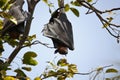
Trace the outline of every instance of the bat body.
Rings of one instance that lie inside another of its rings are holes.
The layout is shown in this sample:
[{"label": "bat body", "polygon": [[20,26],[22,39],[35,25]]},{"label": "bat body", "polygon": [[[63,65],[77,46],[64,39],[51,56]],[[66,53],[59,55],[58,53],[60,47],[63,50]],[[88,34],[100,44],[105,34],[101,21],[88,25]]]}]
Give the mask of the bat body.
[{"label": "bat body", "polygon": [[68,53],[67,47],[68,48],[71,50],[75,50],[74,49],[73,37],[72,26],[70,22],[67,18],[66,14],[62,12],[59,12],[57,9],[53,14],[48,24],[46,24],[43,30],[43,35],[52,39],[53,43],[55,48],[57,48],[55,52],[55,53],[59,52],[59,53],[64,55]]},{"label": "bat body", "polygon": [[3,36],[7,33],[11,38],[16,39],[20,36],[19,35],[24,33],[24,27],[25,21],[27,17],[27,16],[26,12],[22,10],[22,8],[24,1],[22,0],[16,0],[16,3],[10,8],[9,13],[11,15],[17,20],[17,24],[13,23],[13,22],[7,19],[4,20],[2,33],[0,34]]}]

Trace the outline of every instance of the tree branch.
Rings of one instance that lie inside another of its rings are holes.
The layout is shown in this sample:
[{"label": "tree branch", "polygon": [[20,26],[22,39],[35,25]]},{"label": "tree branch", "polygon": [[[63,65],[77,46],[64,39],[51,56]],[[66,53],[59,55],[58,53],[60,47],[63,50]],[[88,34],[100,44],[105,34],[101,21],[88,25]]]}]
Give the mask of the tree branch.
[{"label": "tree branch", "polygon": [[[116,38],[120,37],[119,36],[120,29],[119,31],[118,29],[120,26],[120,25],[117,25],[110,22],[110,21],[103,18],[102,15],[103,14],[108,13],[106,12],[116,11],[120,10],[120,8],[115,8],[108,10],[103,11],[99,10],[92,5],[94,4],[91,4],[88,2],[84,0],[77,0],[79,3],[80,4],[84,7],[88,9],[87,13],[85,14],[89,14],[94,12],[98,18],[101,22],[104,27],[106,23],[108,27],[105,27],[109,34],[114,37]],[[95,1],[94,5],[96,3]],[[116,27],[117,29],[115,29]],[[112,31],[111,32],[111,30],[112,30]],[[114,33],[113,34],[113,32],[114,32]]]},{"label": "tree branch", "polygon": [[22,47],[22,48],[34,45],[39,44],[43,45],[48,48],[55,48],[53,47],[47,46],[50,44],[39,42],[41,41],[37,40],[35,41],[30,44],[23,46]]},{"label": "tree branch", "polygon": [[39,0],[31,6],[34,6],[32,8],[30,7],[31,5],[30,4],[31,0],[27,0],[28,4],[29,12],[30,13],[29,20],[27,20],[26,24],[25,31],[18,45],[11,54],[8,59],[8,63],[10,64],[16,56],[21,49],[23,44],[24,44],[25,41],[29,33],[32,21],[33,18],[32,18],[36,4],[41,0]]}]

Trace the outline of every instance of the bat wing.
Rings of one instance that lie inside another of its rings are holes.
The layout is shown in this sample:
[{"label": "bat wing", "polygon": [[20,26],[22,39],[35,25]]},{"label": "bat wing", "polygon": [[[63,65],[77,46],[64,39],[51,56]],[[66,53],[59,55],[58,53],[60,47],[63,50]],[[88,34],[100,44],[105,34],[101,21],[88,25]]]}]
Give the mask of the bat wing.
[{"label": "bat wing", "polygon": [[[20,33],[23,33],[24,31],[24,25],[26,17],[23,15],[23,12],[20,8],[20,6],[15,6],[11,8],[9,12],[9,14],[10,14],[14,17],[16,18],[17,22],[17,24],[15,24],[9,20],[7,19],[4,20],[4,22],[3,26],[4,26],[2,31],[2,35],[3,35],[7,32],[12,31],[10,30],[14,30]],[[12,29],[13,28],[15,29]]]},{"label": "bat wing", "polygon": [[53,22],[47,23],[49,24],[46,24],[43,30],[43,35],[47,37],[52,38],[54,45],[54,47],[57,47],[58,44],[56,43],[58,42],[65,45],[67,47],[71,50],[75,49],[74,48],[73,37],[72,26],[70,22],[69,22],[65,13],[61,13],[59,18],[55,18],[54,17]]}]

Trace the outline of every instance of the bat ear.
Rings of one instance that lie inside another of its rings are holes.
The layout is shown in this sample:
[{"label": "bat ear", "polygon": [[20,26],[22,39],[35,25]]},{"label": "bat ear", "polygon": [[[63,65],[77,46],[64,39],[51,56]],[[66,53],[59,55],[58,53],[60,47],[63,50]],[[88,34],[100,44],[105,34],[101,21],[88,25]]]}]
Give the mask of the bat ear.
[{"label": "bat ear", "polygon": [[55,55],[58,51],[58,50],[57,48],[54,53]]}]

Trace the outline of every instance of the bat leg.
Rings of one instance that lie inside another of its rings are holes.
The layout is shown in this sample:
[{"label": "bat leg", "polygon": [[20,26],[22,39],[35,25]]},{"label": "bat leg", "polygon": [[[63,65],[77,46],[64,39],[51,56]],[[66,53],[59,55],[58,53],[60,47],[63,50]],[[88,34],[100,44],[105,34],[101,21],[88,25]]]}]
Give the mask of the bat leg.
[{"label": "bat leg", "polygon": [[69,52],[68,51],[67,47],[60,46],[62,47],[58,47],[55,51],[55,54],[58,52],[63,55],[65,55]]}]

